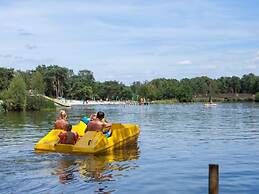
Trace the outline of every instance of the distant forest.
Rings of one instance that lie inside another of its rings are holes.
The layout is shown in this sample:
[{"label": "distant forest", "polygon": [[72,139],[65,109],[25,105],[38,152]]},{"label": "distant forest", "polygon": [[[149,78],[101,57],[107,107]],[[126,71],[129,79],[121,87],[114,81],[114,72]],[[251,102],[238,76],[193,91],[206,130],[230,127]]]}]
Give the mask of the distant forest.
[{"label": "distant forest", "polygon": [[[0,68],[0,99],[6,98],[8,91],[12,93],[12,87],[23,87],[27,92],[32,91],[39,94],[44,94],[51,97],[63,97],[68,99],[87,100],[138,100],[142,97],[150,101],[159,100],[176,99],[181,102],[188,102],[197,96],[208,96],[220,94],[238,94],[243,93],[254,94],[259,92],[259,77],[251,73],[244,75],[241,77],[234,76],[230,77],[221,77],[217,79],[212,79],[205,76],[192,78],[190,79],[186,78],[179,80],[172,78],[171,79],[161,78],[143,82],[135,81],[129,86],[117,81],[108,81],[102,82],[96,81],[92,72],[88,70],[82,70],[75,74],[73,70],[55,65],[45,66],[47,65],[38,65],[36,69],[24,71],[16,70],[9,68]],[[11,83],[17,76],[19,78],[15,83]]]}]

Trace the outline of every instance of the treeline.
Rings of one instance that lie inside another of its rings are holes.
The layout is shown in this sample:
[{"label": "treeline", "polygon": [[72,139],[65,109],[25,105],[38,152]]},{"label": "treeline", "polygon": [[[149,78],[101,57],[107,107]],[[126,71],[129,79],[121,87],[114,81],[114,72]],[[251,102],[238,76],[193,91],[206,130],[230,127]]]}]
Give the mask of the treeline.
[{"label": "treeline", "polygon": [[188,79],[186,78],[179,81],[175,79],[166,79],[164,78],[156,79],[142,83],[140,82],[134,82],[131,86],[132,92],[136,95],[145,97],[152,100],[163,100],[170,99],[174,98],[181,102],[190,102],[194,97],[201,96],[214,96],[218,94],[237,94],[241,93],[252,94],[259,92],[259,77],[251,73],[250,74],[244,75],[240,78],[236,76],[228,77],[221,77],[217,79],[212,79],[205,76]]},{"label": "treeline", "polygon": [[[93,99],[94,100],[138,100],[144,98],[151,101],[154,100],[159,100],[176,99],[181,102],[191,102],[195,96],[209,96],[217,94],[230,94],[245,93],[254,94],[259,92],[259,77],[251,73],[243,76],[241,78],[236,76],[228,77],[222,77],[215,80],[205,76],[188,79],[186,78],[181,80],[160,78],[149,81],[141,82],[135,81],[132,85],[127,86],[120,82],[116,81],[108,81],[102,82],[96,81],[92,72],[88,70],[82,70],[75,74],[73,70],[55,65],[45,66],[47,65],[39,65],[35,70],[19,71],[9,68],[0,68],[0,98],[5,102],[9,102],[3,104],[12,104],[19,101],[17,108],[13,109],[24,109],[26,98],[24,100],[24,95],[28,96],[28,92],[36,94],[44,94],[51,97],[62,97],[70,99],[85,100]],[[12,99],[14,95],[16,99]]]}]

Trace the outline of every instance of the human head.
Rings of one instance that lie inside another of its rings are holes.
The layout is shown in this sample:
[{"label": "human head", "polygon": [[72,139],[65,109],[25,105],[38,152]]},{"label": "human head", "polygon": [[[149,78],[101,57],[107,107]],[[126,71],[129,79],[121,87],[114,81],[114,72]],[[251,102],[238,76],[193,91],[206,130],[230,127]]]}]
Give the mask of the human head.
[{"label": "human head", "polygon": [[105,116],[104,112],[100,111],[98,112],[97,113],[97,118],[100,120],[102,120],[104,117]]},{"label": "human head", "polygon": [[66,129],[66,131],[71,131],[72,129],[72,125],[71,124],[67,124]]},{"label": "human head", "polygon": [[90,120],[95,120],[97,118],[97,114],[95,113],[90,116]]},{"label": "human head", "polygon": [[60,113],[60,118],[62,119],[66,119],[67,115],[65,111],[63,110],[61,110]]}]

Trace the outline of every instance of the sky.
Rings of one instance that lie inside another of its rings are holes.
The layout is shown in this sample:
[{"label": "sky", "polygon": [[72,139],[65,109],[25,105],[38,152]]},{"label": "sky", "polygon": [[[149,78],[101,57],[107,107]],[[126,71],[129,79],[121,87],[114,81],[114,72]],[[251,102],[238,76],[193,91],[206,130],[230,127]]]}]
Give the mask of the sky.
[{"label": "sky", "polygon": [[76,74],[79,70],[86,69],[92,71],[97,81],[114,80],[120,81],[126,84],[130,84],[135,81],[144,81],[162,77],[180,79],[201,76],[208,76],[212,78],[217,78],[223,76],[241,76],[248,73],[259,74],[259,0],[144,0],[72,0],[12,0],[0,0],[0,67],[10,67],[22,70],[34,69],[37,65],[44,64],[49,65],[53,64],[73,69]]}]

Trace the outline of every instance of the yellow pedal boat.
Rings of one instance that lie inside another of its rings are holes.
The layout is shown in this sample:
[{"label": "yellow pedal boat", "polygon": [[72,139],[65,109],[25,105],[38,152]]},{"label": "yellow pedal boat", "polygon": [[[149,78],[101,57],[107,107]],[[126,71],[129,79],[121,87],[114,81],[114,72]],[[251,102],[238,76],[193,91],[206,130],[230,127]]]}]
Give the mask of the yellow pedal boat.
[{"label": "yellow pedal boat", "polygon": [[34,150],[47,151],[61,152],[78,153],[97,153],[106,151],[114,148],[120,145],[133,137],[137,136],[140,132],[139,126],[134,124],[127,124],[113,123],[111,128],[112,132],[110,137],[106,137],[106,135],[101,132],[93,131],[87,131],[85,134],[84,132],[87,126],[84,122],[80,121],[78,124],[73,126],[72,131],[79,133],[80,138],[75,145],[65,144],[60,144],[58,134],[64,130],[58,129],[53,129],[35,145]]}]

